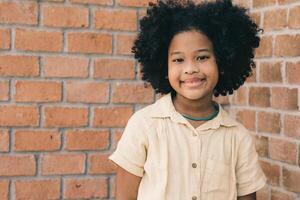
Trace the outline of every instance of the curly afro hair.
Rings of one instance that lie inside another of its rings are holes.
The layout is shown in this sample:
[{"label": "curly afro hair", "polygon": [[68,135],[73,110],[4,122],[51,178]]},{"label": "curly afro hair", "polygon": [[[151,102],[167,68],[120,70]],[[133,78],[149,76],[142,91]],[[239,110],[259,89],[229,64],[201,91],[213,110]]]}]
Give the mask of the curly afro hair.
[{"label": "curly afro hair", "polygon": [[255,65],[253,60],[254,56],[254,49],[259,46],[260,39],[258,34],[261,30],[247,14],[247,9],[232,4],[231,0],[217,0],[214,2],[205,2],[197,4],[190,0],[167,0],[163,1],[159,0],[156,4],[150,2],[146,14],[140,21],[140,30],[132,48],[135,58],[141,64],[142,80],[150,82],[156,93],[160,93],[165,94],[170,92],[175,93],[169,82],[166,78],[168,71],[168,50],[170,42],[175,35],[181,32],[192,30],[196,30],[206,35],[212,42],[219,73],[219,79],[214,91],[214,96],[231,94],[243,84],[248,76],[250,76]]}]

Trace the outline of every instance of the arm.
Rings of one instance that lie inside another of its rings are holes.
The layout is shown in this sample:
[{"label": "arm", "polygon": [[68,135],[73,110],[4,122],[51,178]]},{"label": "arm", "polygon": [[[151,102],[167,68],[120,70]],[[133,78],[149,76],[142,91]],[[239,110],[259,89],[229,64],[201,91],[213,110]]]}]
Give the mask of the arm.
[{"label": "arm", "polygon": [[138,189],[141,179],[141,177],[133,175],[122,168],[118,166],[117,168],[116,187],[116,200],[135,200],[137,199]]},{"label": "arm", "polygon": [[237,200],[256,200],[256,192],[243,196],[238,197]]}]

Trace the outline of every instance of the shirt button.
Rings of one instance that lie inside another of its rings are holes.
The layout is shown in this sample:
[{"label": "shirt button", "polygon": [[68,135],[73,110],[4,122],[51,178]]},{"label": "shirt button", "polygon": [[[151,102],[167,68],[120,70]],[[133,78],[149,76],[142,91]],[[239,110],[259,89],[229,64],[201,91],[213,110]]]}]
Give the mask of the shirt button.
[{"label": "shirt button", "polygon": [[198,197],[194,196],[193,195],[192,200],[197,200],[197,198]]},{"label": "shirt button", "polygon": [[192,167],[195,168],[197,167],[197,164],[196,163],[192,163]]}]

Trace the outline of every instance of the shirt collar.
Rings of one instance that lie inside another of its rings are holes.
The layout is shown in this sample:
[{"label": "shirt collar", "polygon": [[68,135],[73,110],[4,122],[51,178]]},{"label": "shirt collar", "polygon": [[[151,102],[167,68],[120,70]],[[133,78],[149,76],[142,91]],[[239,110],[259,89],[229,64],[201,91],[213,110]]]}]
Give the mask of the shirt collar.
[{"label": "shirt collar", "polygon": [[[189,123],[181,114],[176,111],[172,101],[171,93],[168,93],[156,101],[154,105],[155,108],[151,110],[150,116],[153,118],[169,118],[174,122],[188,125]],[[230,117],[227,112],[223,110],[222,105],[218,104],[219,108],[219,112],[217,116],[214,119],[210,120],[196,128],[196,130],[203,130],[216,129],[220,127],[220,126],[224,126],[228,127],[237,126],[238,124],[235,120]]]}]

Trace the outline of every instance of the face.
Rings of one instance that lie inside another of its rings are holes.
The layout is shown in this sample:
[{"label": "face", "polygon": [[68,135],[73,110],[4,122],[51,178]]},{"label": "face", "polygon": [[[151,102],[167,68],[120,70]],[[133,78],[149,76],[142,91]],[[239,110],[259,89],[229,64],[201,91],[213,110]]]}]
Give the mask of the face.
[{"label": "face", "polygon": [[218,81],[218,69],[213,51],[213,47],[211,42],[206,35],[194,30],[182,32],[175,35],[171,41],[168,52],[168,78],[170,83],[172,87],[176,92],[178,96],[184,97],[191,100],[198,100],[206,98],[212,98],[213,91]]}]

